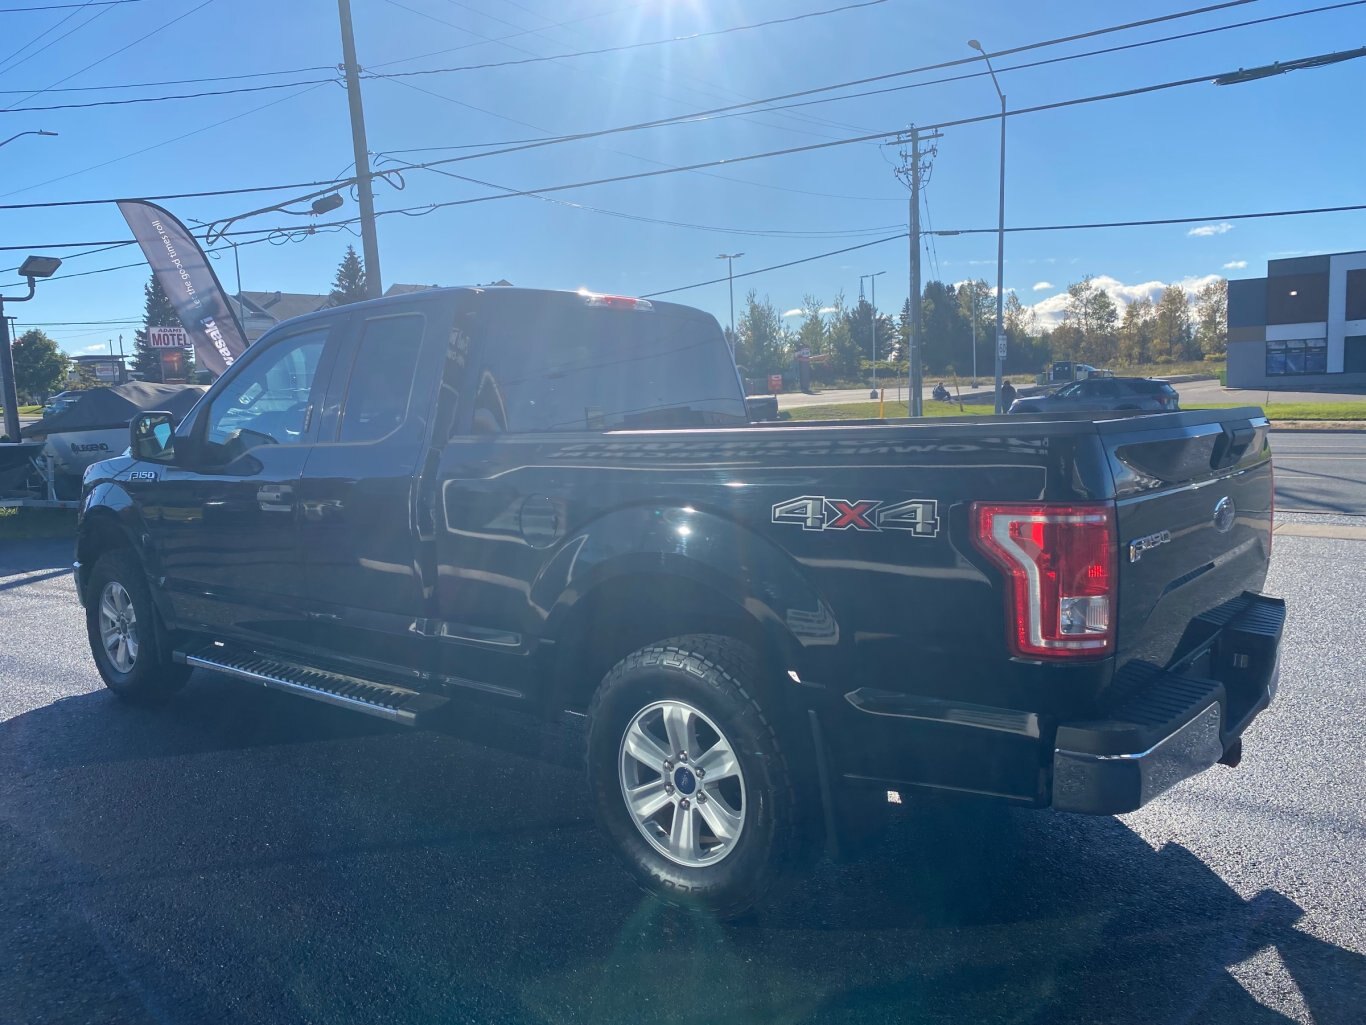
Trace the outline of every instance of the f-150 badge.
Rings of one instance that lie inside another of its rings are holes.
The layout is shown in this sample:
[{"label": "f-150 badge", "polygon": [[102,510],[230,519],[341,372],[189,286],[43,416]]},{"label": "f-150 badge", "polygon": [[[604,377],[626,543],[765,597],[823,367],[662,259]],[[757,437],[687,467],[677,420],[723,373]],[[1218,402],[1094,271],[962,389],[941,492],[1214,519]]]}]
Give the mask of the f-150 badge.
[{"label": "f-150 badge", "polygon": [[918,537],[935,537],[938,532],[937,502],[933,500],[914,500],[888,505],[879,500],[849,500],[819,496],[802,496],[773,504],[771,521],[776,524],[796,524],[809,531],[850,530],[868,531],[905,530]]}]

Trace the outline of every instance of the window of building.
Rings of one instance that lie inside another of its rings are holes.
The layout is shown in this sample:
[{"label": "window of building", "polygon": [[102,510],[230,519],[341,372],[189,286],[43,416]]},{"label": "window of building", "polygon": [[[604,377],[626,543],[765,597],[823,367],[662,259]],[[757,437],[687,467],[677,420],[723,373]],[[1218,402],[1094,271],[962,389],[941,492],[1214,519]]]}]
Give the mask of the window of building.
[{"label": "window of building", "polygon": [[1361,320],[1366,319],[1366,269],[1349,270],[1346,275],[1346,288],[1345,319],[1350,320]]},{"label": "window of building", "polygon": [[1366,373],[1366,334],[1357,336],[1350,336],[1344,339],[1344,371],[1348,373]]},{"label": "window of building", "polygon": [[1267,376],[1291,376],[1327,373],[1327,344],[1325,339],[1268,341],[1266,345],[1266,361],[1265,368]]}]

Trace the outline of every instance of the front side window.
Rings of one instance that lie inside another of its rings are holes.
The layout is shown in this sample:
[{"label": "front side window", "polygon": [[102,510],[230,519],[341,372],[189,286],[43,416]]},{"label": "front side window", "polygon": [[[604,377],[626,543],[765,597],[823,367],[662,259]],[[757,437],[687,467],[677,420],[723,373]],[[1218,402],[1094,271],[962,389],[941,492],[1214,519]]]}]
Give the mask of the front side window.
[{"label": "front side window", "polygon": [[748,422],[733,361],[714,320],[702,315],[658,307],[647,310],[589,307],[580,295],[539,300],[491,303],[482,311],[484,363],[474,381],[473,431],[477,433],[583,431],[634,428],[741,426]]},{"label": "front side window", "polygon": [[425,318],[421,313],[369,318],[365,323],[352,366],[339,436],[341,442],[368,442],[384,438],[398,428],[407,417],[425,326]]},{"label": "front side window", "polygon": [[271,344],[269,350],[251,362],[213,399],[208,416],[206,440],[213,445],[249,448],[262,444],[297,444],[303,441],[308,431],[315,377],[331,329],[331,325],[304,332]]}]

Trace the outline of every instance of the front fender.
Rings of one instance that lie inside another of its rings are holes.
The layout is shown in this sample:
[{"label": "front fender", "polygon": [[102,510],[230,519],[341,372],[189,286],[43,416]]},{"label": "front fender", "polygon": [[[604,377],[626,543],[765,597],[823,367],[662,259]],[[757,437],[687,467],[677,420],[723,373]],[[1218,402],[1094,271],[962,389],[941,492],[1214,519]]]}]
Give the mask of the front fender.
[{"label": "front fender", "polygon": [[531,595],[537,606],[548,609],[547,635],[554,638],[573,609],[603,585],[629,577],[682,577],[705,588],[754,619],[791,657],[813,647],[839,643],[839,626],[829,605],[805,577],[797,563],[777,544],[727,517],[690,506],[641,505],[615,510],[590,522],[568,537],[534,582]]},{"label": "front fender", "polygon": [[[100,554],[112,547],[127,547],[133,551],[151,579],[155,568],[150,564],[154,554],[148,544],[149,535],[137,504],[118,481],[105,479],[91,485],[87,476],[87,483],[78,512],[78,525],[76,545],[78,591],[83,595],[90,570]],[[159,598],[158,589],[152,588],[154,598]]]}]

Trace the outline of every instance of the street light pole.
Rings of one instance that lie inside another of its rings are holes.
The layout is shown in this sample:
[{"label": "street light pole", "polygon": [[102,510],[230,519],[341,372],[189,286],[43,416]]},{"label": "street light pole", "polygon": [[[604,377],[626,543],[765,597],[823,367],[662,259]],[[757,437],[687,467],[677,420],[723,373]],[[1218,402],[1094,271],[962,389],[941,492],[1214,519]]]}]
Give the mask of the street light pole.
[{"label": "street light pole", "polygon": [[43,130],[31,130],[18,133],[1,142],[0,146],[4,146],[18,138],[29,135],[33,135],[55,137],[60,133]]},{"label": "street light pole", "polygon": [[1006,135],[1007,104],[1006,97],[1000,87],[989,57],[978,40],[972,39],[967,44],[982,54],[1000,101],[1001,108],[1000,133],[999,203],[998,212],[997,299],[996,349],[995,362],[995,413],[1001,413],[1001,395],[1003,380],[1003,368],[1005,353],[1003,268],[1005,199]]},{"label": "street light pole", "polygon": [[875,294],[876,284],[876,277],[887,272],[880,271],[860,276],[860,293],[862,297],[862,284],[865,279],[870,280],[870,296],[872,319],[873,386],[869,397],[875,399],[879,397],[877,369],[877,311]]},{"label": "street light pole", "polygon": [[742,257],[744,252],[732,254],[718,254],[717,259],[725,259],[728,264],[728,276],[730,311],[730,337],[733,349],[735,340],[734,298],[733,287],[733,260]]}]

